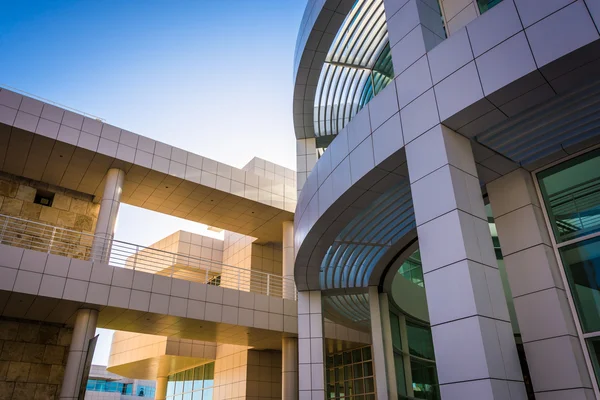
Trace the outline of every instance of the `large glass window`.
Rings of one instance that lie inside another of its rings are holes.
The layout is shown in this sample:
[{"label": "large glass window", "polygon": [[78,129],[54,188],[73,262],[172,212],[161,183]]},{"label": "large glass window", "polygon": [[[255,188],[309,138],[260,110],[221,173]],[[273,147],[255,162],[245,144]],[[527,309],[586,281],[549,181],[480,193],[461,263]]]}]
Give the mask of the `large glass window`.
[{"label": "large glass window", "polygon": [[597,232],[600,228],[600,150],[596,150],[553,167],[538,174],[539,184],[557,243],[571,240]]},{"label": "large glass window", "polygon": [[362,348],[336,353],[327,356],[326,372],[327,384],[327,399],[333,399],[366,400],[375,400],[375,392],[374,375],[372,362],[371,347],[367,346]]},{"label": "large glass window", "polygon": [[420,286],[424,287],[423,275],[420,251],[416,250],[399,268],[398,273],[407,279]]},{"label": "large glass window", "polygon": [[564,271],[583,332],[587,334],[587,344],[598,381],[600,382],[599,360],[600,350],[600,150],[594,150],[557,165],[539,173],[537,176],[545,207],[561,260]]},{"label": "large glass window", "polygon": [[596,237],[585,241],[562,247],[559,249],[575,305],[577,309],[582,328],[584,332],[591,332],[600,331],[600,237]]},{"label": "large glass window", "polygon": [[391,311],[390,318],[397,388],[400,399],[414,399],[439,400],[440,398],[431,332],[429,327],[406,320],[406,316],[399,316]]},{"label": "large glass window", "polygon": [[168,376],[166,400],[213,400],[214,370],[214,362]]}]

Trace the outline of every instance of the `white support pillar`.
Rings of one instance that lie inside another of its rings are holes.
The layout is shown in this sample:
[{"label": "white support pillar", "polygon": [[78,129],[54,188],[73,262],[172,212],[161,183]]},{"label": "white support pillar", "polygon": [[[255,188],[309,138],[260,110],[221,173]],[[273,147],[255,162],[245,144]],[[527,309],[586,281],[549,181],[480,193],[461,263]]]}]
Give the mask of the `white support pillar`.
[{"label": "white support pillar", "polygon": [[[488,184],[487,188],[510,285],[514,300],[514,304],[536,397],[581,400],[594,398],[591,379],[585,368],[585,356],[577,336],[573,313],[568,305],[568,298],[546,224],[531,174],[527,170],[519,169]],[[561,362],[548,362],[549,353]]]},{"label": "white support pillar", "polygon": [[282,399],[291,400],[298,400],[299,391],[298,384],[298,339],[293,337],[284,337],[282,340]]},{"label": "white support pillar", "polygon": [[[282,399],[297,400],[299,392],[298,383],[298,339],[291,337],[284,337],[282,340]],[[283,295],[284,299],[295,299],[294,270],[294,226],[292,221],[284,221],[283,224],[282,262],[283,288]]]},{"label": "white support pillar", "polygon": [[372,349],[374,366],[376,391],[378,395],[378,400],[389,400],[398,398],[394,366],[391,327],[389,316],[389,310],[387,294],[379,294],[377,286],[372,286],[368,288],[371,323]]},{"label": "white support pillar", "polygon": [[167,391],[168,377],[164,376],[165,377],[157,377],[156,379],[155,400],[165,400],[166,398]]},{"label": "white support pillar", "polygon": [[298,355],[299,367],[299,398],[303,400],[325,400],[325,366],[324,343],[324,326],[322,310],[322,299],[320,291],[304,291],[298,293],[298,347],[299,351]]},{"label": "white support pillar", "polygon": [[286,299],[295,299],[294,270],[294,263],[295,259],[294,246],[294,225],[293,221],[283,221],[282,266],[283,286],[283,297]]},{"label": "white support pillar", "polygon": [[98,314],[98,310],[88,309],[80,309],[77,312],[72,339],[70,346],[60,394],[60,400],[77,400],[79,395],[79,390],[82,380],[88,378],[83,376],[89,341],[94,337],[97,324]]},{"label": "white support pillar", "polygon": [[106,173],[104,190],[100,205],[99,213],[94,235],[95,235],[92,245],[91,258],[96,261],[107,262],[110,258],[110,251],[120,204],[125,174],[121,169],[112,168]]},{"label": "white support pillar", "polygon": [[471,146],[468,139],[441,125],[438,125],[406,144],[406,152],[431,326],[442,400],[482,399],[495,400],[525,400],[526,394],[515,342],[488,224]]}]

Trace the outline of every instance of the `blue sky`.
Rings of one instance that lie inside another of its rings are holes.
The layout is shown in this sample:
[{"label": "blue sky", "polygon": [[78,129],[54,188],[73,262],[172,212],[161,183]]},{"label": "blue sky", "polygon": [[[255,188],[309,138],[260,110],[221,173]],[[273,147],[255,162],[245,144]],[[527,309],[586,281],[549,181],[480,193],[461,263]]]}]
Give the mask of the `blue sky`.
[{"label": "blue sky", "polygon": [[[0,65],[0,85],[10,86],[97,116],[114,125],[238,167],[244,166],[255,155],[295,170],[295,144],[292,119],[292,66],[296,37],[306,0],[296,0],[94,1],[16,1],[0,0],[0,47],[2,58]],[[202,231],[202,226],[123,205],[119,218],[117,239],[143,245],[147,245],[179,229]],[[94,362],[103,364],[107,361],[110,335],[103,332]]]}]

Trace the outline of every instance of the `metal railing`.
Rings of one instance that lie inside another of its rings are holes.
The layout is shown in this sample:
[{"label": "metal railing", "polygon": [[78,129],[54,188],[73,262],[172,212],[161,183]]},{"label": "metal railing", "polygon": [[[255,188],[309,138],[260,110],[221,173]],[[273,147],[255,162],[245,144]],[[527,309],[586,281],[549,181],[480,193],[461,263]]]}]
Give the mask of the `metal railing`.
[{"label": "metal railing", "polygon": [[10,91],[24,95],[41,101],[50,104],[76,113],[101,122],[106,122],[105,119],[89,113],[73,108],[42,97],[25,91],[5,84],[0,84],[0,88],[4,88]]},{"label": "metal railing", "polygon": [[0,214],[0,243],[7,245],[78,259],[89,260],[138,271],[244,291],[297,300],[294,280],[282,276],[249,269],[241,268],[198,257],[141,246],[100,236],[49,225]]}]

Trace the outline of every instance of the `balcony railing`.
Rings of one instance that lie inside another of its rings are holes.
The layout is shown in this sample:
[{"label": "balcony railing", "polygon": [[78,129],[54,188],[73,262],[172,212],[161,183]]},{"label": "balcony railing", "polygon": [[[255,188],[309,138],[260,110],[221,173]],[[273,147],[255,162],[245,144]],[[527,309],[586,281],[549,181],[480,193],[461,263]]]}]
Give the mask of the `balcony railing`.
[{"label": "balcony railing", "polygon": [[294,281],[278,275],[228,265],[208,259],[146,247],[99,236],[4,215],[0,215],[0,243],[8,245],[73,258],[105,263],[117,267],[126,268],[138,271],[228,288],[295,300],[297,296]]}]

